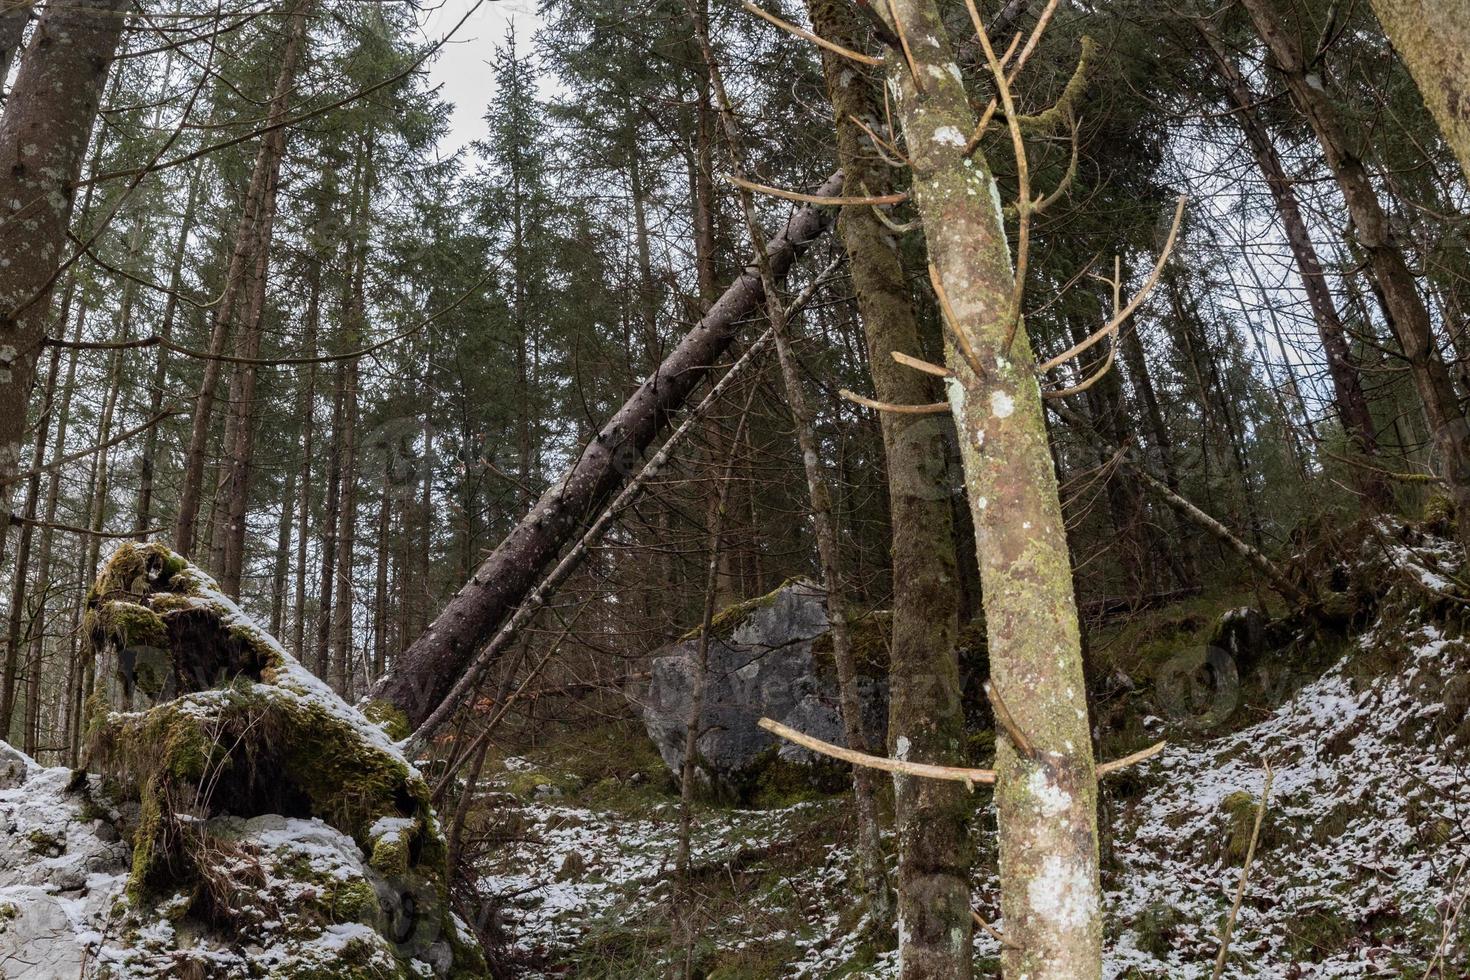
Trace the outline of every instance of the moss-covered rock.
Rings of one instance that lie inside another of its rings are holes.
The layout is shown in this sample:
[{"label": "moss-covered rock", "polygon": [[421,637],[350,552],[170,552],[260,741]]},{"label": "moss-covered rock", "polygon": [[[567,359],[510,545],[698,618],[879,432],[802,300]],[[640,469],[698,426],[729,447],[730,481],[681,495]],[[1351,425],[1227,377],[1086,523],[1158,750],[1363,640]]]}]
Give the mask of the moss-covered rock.
[{"label": "moss-covered rock", "polygon": [[[252,917],[226,897],[232,888],[296,871],[299,909],[290,915],[300,948],[335,940],[323,931],[352,923],[370,930],[334,936],[343,950],[361,945],[363,976],[408,975],[429,966],[429,975],[462,978],[486,976],[484,959],[450,912],[445,842],[433,810],[427,784],[381,727],[350,706],[299,664],[219,591],[210,578],[158,544],[127,544],[108,561],[88,597],[87,634],[110,675],[105,694],[93,707],[87,764],[133,807],[129,830],[134,851],[129,897],[140,910],[184,896],[185,915],[199,931],[256,929],[282,915]],[[233,838],[228,821],[266,816],[292,821],[316,821],[349,840],[361,860],[332,881],[313,881],[310,863],[269,862],[250,838]],[[290,978],[317,976],[304,953]],[[399,971],[384,974],[383,949]],[[229,880],[221,879],[221,866],[234,868]],[[398,900],[411,893],[410,912]]]},{"label": "moss-covered rock", "polygon": [[[1226,864],[1243,865],[1249,851],[1260,799],[1246,791],[1238,791],[1227,795],[1220,803],[1220,812],[1224,820],[1225,834],[1222,843],[1223,854]],[[1261,833],[1257,841],[1257,851],[1268,846],[1276,839],[1269,811],[1263,820]]]}]

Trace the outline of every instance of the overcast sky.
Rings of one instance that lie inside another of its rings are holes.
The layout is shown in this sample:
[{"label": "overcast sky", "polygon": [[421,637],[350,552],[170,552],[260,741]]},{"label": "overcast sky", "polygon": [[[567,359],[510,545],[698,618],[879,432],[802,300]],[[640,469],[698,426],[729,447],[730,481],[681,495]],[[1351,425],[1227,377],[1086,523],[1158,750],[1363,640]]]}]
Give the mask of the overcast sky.
[{"label": "overcast sky", "polygon": [[[539,25],[535,0],[485,0],[438,55],[430,70],[431,82],[441,86],[441,96],[455,106],[450,131],[441,150],[447,154],[484,134],[483,114],[490,97],[489,62],[496,45],[501,44],[512,21],[528,50],[531,35]],[[428,0],[422,21],[425,37],[432,41],[443,37],[474,4],[474,0]]]}]

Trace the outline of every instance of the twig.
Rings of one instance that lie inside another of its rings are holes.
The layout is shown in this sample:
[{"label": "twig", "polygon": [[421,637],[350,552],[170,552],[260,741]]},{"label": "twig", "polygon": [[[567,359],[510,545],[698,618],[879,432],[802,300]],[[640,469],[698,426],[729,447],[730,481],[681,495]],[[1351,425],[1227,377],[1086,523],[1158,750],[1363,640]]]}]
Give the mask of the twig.
[{"label": "twig", "polygon": [[891,166],[898,168],[911,166],[911,162],[906,155],[899,150],[896,145],[885,140],[854,114],[849,114],[849,119],[863,131],[873,142],[880,156]]},{"label": "twig", "polygon": [[1234,925],[1242,903],[1251,867],[1267,807],[1274,775],[1269,760],[1263,757],[1262,761],[1265,768],[1265,779],[1260,801],[1257,807],[1251,836],[1238,883],[1232,908],[1221,930],[1220,945],[1211,980],[1220,980],[1226,963]]},{"label": "twig", "polygon": [[922,404],[901,404],[884,402],[864,397],[844,388],[838,392],[841,397],[855,404],[876,410],[904,414],[937,414],[950,412],[949,402],[942,402]]},{"label": "twig", "polygon": [[901,203],[907,200],[909,196],[907,192],[898,192],[890,194],[867,197],[857,196],[825,196],[801,193],[752,182],[732,174],[727,174],[726,178],[731,184],[746,190],[797,202],[827,206],[891,205]]},{"label": "twig", "polygon": [[1035,748],[1015,721],[999,692],[989,680],[983,684],[983,689],[991,703],[996,719],[1006,733],[1017,752],[1024,756],[1035,758]]},{"label": "twig", "polygon": [[939,302],[943,316],[965,360],[978,378],[984,378],[986,373],[968,336],[962,331],[949,300],[936,267],[930,261],[928,268],[931,285]]},{"label": "twig", "polygon": [[972,908],[971,913],[973,921],[983,930],[998,941],[1003,948],[1017,948],[1007,940],[1005,936],[979,914],[976,910]]},{"label": "twig", "polygon": [[1122,310],[1117,311],[1112,319],[1101,329],[1038,367],[1038,372],[1043,374],[1089,349],[1102,339],[1116,332],[1151,292],[1156,285],[1166,262],[1173,250],[1182,221],[1187,195],[1179,195],[1171,227],[1158,259],[1146,282]]},{"label": "twig", "polygon": [[894,361],[900,364],[940,378],[948,378],[953,377],[953,372],[946,368],[907,354],[900,351],[891,351],[890,354]]},{"label": "twig", "polygon": [[811,32],[785,21],[749,2],[742,2],[743,8],[779,28],[797,37],[808,41],[841,56],[865,65],[876,66],[884,65],[883,59],[859,53],[825,39]]},{"label": "twig", "polygon": [[[758,722],[759,727],[789,741],[815,752],[855,764],[890,772],[965,783],[971,785],[978,783],[989,784],[995,781],[995,770],[944,766],[869,755],[829,743],[804,734],[769,718],[761,718]],[[1098,776],[1107,775],[1151,758],[1163,750],[1168,742],[1160,741],[1144,749],[1119,759],[1099,764],[1096,768]]]}]

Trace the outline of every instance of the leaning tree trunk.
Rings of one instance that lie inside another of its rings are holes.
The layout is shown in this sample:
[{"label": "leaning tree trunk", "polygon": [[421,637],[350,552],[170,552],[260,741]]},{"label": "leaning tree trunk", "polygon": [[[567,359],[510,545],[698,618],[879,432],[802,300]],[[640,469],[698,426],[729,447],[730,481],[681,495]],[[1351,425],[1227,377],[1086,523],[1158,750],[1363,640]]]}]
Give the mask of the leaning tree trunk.
[{"label": "leaning tree trunk", "polygon": [[49,6],[35,30],[0,124],[0,200],[7,202],[0,225],[0,327],[0,517],[10,515],[10,488],[18,469],[37,357],[49,320],[52,287],[70,246],[67,239],[73,196],[108,72],[123,31],[122,0],[78,0]]},{"label": "leaning tree trunk", "polygon": [[1351,147],[1336,108],[1320,77],[1310,72],[1296,38],[1287,31],[1272,0],[1243,0],[1243,5],[1271,53],[1298,110],[1305,115],[1317,137],[1347,205],[1356,242],[1365,251],[1385,313],[1405,357],[1431,429],[1431,435],[1441,463],[1441,475],[1457,510],[1460,543],[1470,554],[1470,425],[1461,411],[1450,374],[1435,345],[1429,314],[1400,247],[1394,240],[1390,224],[1363,161]]},{"label": "leaning tree trunk", "polygon": [[914,65],[890,51],[890,79],[912,166],[912,197],[923,225],[930,257],[953,310],[952,331],[973,350],[980,374],[949,340],[946,353],[949,399],[959,432],[966,487],[975,526],[992,681],[1031,748],[1027,753],[1008,737],[997,742],[995,802],[998,816],[1001,896],[1006,943],[1001,952],[1004,976],[1032,980],[1096,980],[1101,974],[1102,921],[1097,823],[1097,785],[1087,712],[1079,627],[1064,523],[1030,341],[1012,317],[1014,282],[998,188],[982,152],[966,158],[967,140],[977,124],[934,0],[892,0],[890,5]]},{"label": "leaning tree trunk", "polygon": [[[435,620],[401,655],[392,671],[375,684],[368,696],[397,708],[415,727],[433,711],[478,649],[510,615],[576,533],[582,522],[597,512],[626,481],[641,456],[740,332],[746,318],[760,309],[764,294],[758,269],[748,267],[591,441],[569,471],[543,494],[539,501],[480,566]],[[783,277],[799,253],[829,228],[830,215],[810,204],[797,210],[767,249],[773,273]],[[834,174],[819,188],[818,195],[831,196],[841,187],[841,174]]]},{"label": "leaning tree trunk", "polygon": [[[944,764],[964,765],[964,723],[956,651],[959,598],[950,496],[945,478],[946,426],[932,417],[880,412],[891,510],[893,587],[890,658],[889,750],[897,754],[904,745],[914,757]],[[900,976],[907,979],[969,976],[971,971],[971,909],[969,824],[973,803],[962,785],[895,774],[895,800]],[[899,404],[931,404],[941,397],[935,379],[895,363],[890,352],[922,356],[919,329],[901,259],[889,233],[869,208],[848,208],[838,219],[867,342],[869,367],[878,401]],[[846,179],[844,195],[885,194],[892,190],[890,171],[853,119],[879,129],[883,100],[875,85],[844,59],[829,52],[823,54],[824,77],[836,124],[838,154]],[[807,0],[817,34],[855,51],[862,48],[864,33],[855,10],[843,0]]]},{"label": "leaning tree trunk", "polygon": [[[1227,51],[1203,22],[1196,25],[1207,47],[1211,61],[1237,111],[1233,117],[1241,127],[1275,204],[1324,349],[1334,393],[1334,405],[1346,434],[1363,456],[1377,456],[1377,434],[1357,366],[1353,363],[1344,328],[1291,180],[1257,110],[1258,101]],[[1356,470],[1359,485],[1371,505],[1380,510],[1392,505],[1386,481],[1371,469]]]},{"label": "leaning tree trunk", "polygon": [[1390,41],[1413,77],[1426,105],[1458,159],[1466,177],[1470,181],[1470,6],[1462,0],[1371,0],[1371,4]]}]

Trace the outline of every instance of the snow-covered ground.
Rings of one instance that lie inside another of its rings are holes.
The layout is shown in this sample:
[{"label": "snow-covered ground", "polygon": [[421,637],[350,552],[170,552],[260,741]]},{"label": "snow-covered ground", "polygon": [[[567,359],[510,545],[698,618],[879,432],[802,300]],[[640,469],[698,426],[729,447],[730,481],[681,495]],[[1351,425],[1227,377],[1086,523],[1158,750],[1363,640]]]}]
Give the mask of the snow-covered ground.
[{"label": "snow-covered ground", "polygon": [[[1368,631],[1344,657],[1258,723],[1219,739],[1178,741],[1134,773],[1134,788],[1114,803],[1114,853],[1103,871],[1109,921],[1105,976],[1125,980],[1210,977],[1221,922],[1231,905],[1241,872],[1225,843],[1251,816],[1265,779],[1263,757],[1275,770],[1266,826],[1234,932],[1227,977],[1421,977],[1437,959],[1448,977],[1470,975],[1470,901],[1470,748],[1453,736],[1470,700],[1470,647],[1430,626],[1398,623]],[[663,948],[655,939],[655,923],[667,920],[678,806],[635,817],[555,799],[513,803],[520,829],[487,869],[486,886],[507,898],[507,918],[519,948],[546,957],[546,975],[639,976],[656,976]],[[718,951],[758,944],[778,951],[774,977],[847,976],[861,945],[853,930],[847,826],[840,799],[766,811],[702,810],[693,848],[696,865],[720,865],[741,848],[774,844],[770,857],[745,862],[726,877],[730,895],[715,899],[705,939]],[[997,915],[994,867],[980,867],[975,880],[977,905]],[[894,976],[892,953],[868,958],[856,973],[869,977]],[[984,963],[997,954],[997,942],[981,933],[975,943]],[[644,948],[626,934],[647,930]],[[1376,670],[1358,670],[1366,658],[1378,658]],[[588,968],[588,949],[595,950],[599,969]]]}]

